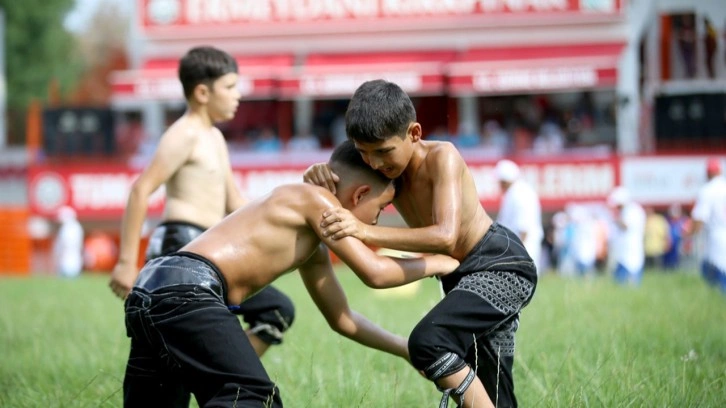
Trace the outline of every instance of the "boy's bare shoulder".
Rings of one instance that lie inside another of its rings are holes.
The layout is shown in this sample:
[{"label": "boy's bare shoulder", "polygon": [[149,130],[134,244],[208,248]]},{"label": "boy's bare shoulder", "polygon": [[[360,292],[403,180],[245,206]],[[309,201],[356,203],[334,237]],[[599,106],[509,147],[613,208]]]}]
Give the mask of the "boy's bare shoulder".
[{"label": "boy's bare shoulder", "polygon": [[293,184],[287,184],[277,187],[274,191],[276,198],[284,200],[291,203],[295,203],[304,210],[311,209],[317,211],[322,208],[330,208],[340,206],[340,202],[328,189],[315,185],[304,183],[297,183]]},{"label": "boy's bare shoulder", "polygon": [[181,143],[192,143],[198,139],[202,133],[196,123],[183,116],[175,121],[163,134],[161,138],[172,139]]},{"label": "boy's bare shoulder", "polygon": [[454,145],[453,143],[445,141],[428,141],[426,145],[428,151],[425,159],[429,162],[450,162],[452,161],[456,162],[463,161],[458,149]]},{"label": "boy's bare shoulder", "polygon": [[429,153],[439,154],[458,153],[457,149],[452,142],[445,141],[427,141],[427,145],[429,146]]}]

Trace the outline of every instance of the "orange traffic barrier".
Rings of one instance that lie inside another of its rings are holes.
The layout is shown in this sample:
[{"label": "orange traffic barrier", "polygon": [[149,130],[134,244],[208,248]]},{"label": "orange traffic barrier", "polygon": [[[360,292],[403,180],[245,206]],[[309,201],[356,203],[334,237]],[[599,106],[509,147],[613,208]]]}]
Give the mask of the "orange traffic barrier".
[{"label": "orange traffic barrier", "polygon": [[29,213],[27,208],[4,207],[0,207],[0,223],[2,231],[0,234],[0,274],[25,275],[29,275],[31,270],[31,264],[32,242],[28,230]]}]

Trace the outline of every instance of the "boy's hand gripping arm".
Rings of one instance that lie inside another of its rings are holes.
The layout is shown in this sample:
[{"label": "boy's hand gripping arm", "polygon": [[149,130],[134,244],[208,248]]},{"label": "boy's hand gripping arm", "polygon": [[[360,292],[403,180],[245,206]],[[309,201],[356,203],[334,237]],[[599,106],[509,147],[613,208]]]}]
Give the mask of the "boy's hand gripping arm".
[{"label": "boy's hand gripping arm", "polygon": [[308,206],[307,223],[321,239],[343,262],[347,264],[366,285],[373,288],[385,288],[399,286],[424,278],[434,276],[443,276],[452,272],[459,266],[459,262],[455,259],[445,255],[433,255],[416,258],[395,258],[379,255],[359,240],[351,237],[334,240],[322,236],[322,229],[319,224],[319,216],[314,215],[340,204],[332,194],[327,193],[329,197],[320,199],[319,203]]},{"label": "boy's hand gripping arm", "polygon": [[304,182],[326,188],[334,194],[336,193],[336,184],[339,180],[339,176],[335,174],[327,163],[316,163],[307,168],[304,173],[303,178]]},{"label": "boy's hand gripping arm", "polygon": [[452,254],[459,236],[461,223],[462,189],[462,172],[468,171],[463,161],[452,148],[430,153],[429,164],[436,175],[432,184],[432,225],[418,228],[396,228],[366,225],[360,222],[348,211],[339,207],[325,210],[321,224],[324,237],[330,237],[335,240],[348,236],[353,236],[370,245],[412,252],[437,253]]}]

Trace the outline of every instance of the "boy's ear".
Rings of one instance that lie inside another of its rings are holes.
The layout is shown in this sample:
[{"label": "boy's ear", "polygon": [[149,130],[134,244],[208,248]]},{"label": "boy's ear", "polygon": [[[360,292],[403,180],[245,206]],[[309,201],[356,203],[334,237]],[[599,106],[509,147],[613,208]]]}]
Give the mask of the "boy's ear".
[{"label": "boy's ear", "polygon": [[412,142],[418,142],[422,137],[422,128],[419,122],[414,122],[409,125],[408,131],[408,135],[410,135]]},{"label": "boy's ear", "polygon": [[352,198],[352,202],[354,206],[357,206],[362,199],[367,194],[371,191],[371,189],[370,185],[362,184],[355,188],[354,193]]},{"label": "boy's ear", "polygon": [[206,104],[209,100],[209,96],[211,91],[208,85],[203,83],[199,83],[201,84],[196,85],[193,92],[194,97],[198,102],[202,104]]}]

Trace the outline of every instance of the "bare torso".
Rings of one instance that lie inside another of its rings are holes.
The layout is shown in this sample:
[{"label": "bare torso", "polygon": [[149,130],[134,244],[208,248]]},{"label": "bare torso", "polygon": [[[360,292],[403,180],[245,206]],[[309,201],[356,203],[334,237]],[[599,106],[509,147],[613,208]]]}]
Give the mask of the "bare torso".
[{"label": "bare torso", "polygon": [[[229,158],[224,145],[225,141],[220,131],[216,129],[206,130],[191,127],[181,131],[194,132],[200,132],[195,138],[196,142],[190,157],[166,183],[166,202],[163,216],[164,220],[185,221],[207,228],[217,223],[226,215],[225,208],[226,188],[225,177],[229,168]],[[175,125],[183,127],[187,125],[182,122]]]},{"label": "bare torso", "polygon": [[[430,160],[429,155],[443,152],[436,152],[436,149],[453,149],[450,145],[432,141],[419,141],[425,153],[425,157],[414,174],[404,178],[399,185],[398,194],[393,204],[410,228],[418,228],[430,226],[435,223],[432,209],[434,201],[433,192],[434,182],[438,172],[435,168],[435,160]],[[461,171],[460,180],[462,190],[461,203],[461,223],[454,251],[448,255],[460,260],[464,258],[481,239],[493,222],[481,205],[474,181],[470,171],[464,166],[465,171]],[[453,152],[463,161],[458,152]]]},{"label": "bare torso", "polygon": [[[191,251],[205,257],[218,266],[227,281],[228,289],[228,303],[238,304],[247,297],[266,286],[285,273],[295,269],[312,255],[320,243],[320,239],[310,227],[304,214],[314,211],[315,201],[311,197],[319,187],[301,184],[281,186],[277,188],[264,198],[251,202],[233,213],[183,248],[184,251]],[[321,209],[315,213],[322,213]]]}]

